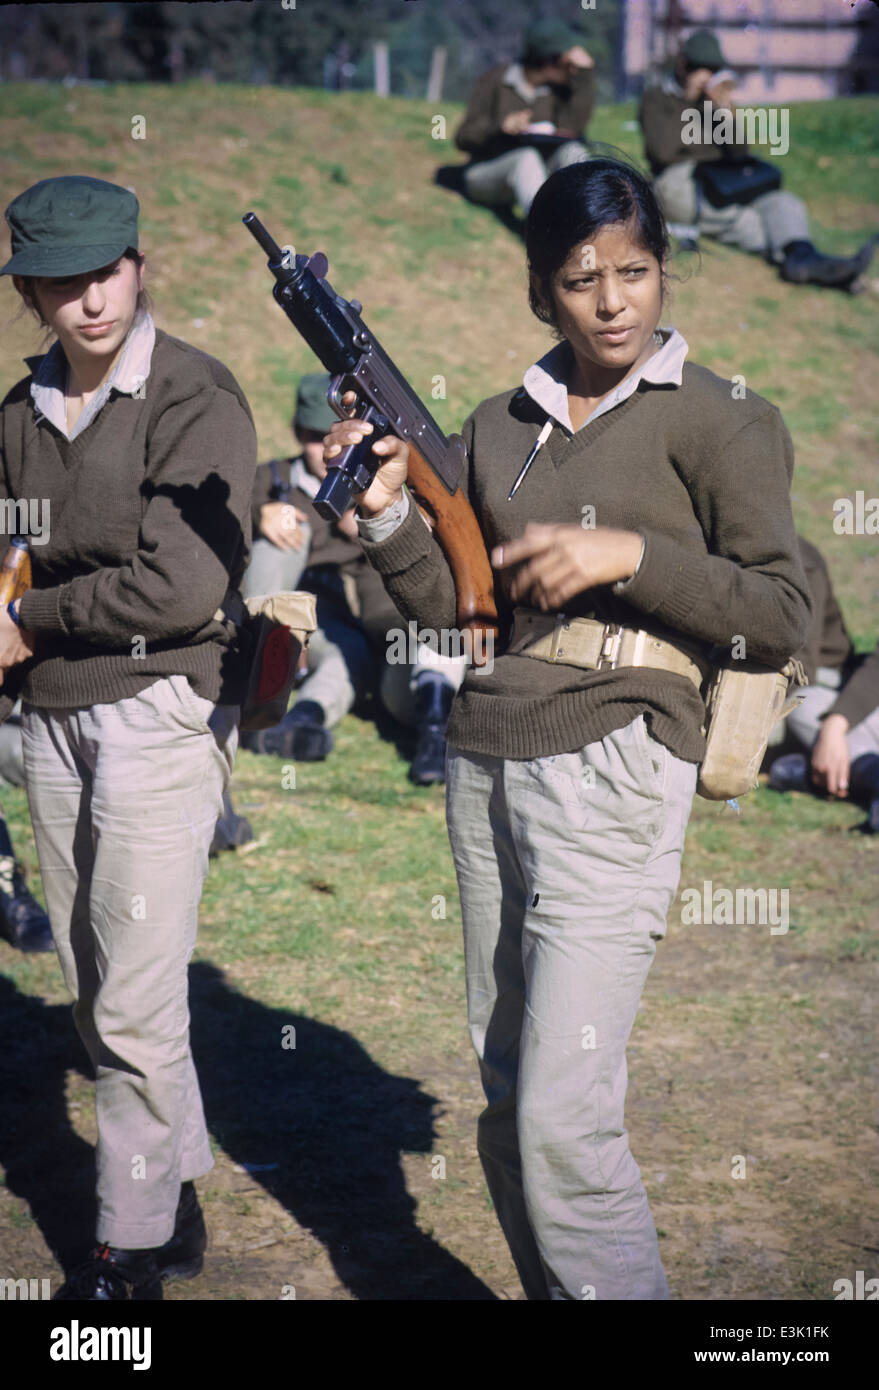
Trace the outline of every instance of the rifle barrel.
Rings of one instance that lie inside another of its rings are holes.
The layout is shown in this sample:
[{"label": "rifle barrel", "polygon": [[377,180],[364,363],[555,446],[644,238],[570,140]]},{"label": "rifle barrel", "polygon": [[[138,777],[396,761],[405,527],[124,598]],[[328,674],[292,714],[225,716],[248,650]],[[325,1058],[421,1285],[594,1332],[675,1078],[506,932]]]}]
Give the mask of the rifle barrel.
[{"label": "rifle barrel", "polygon": [[269,261],[279,265],[283,260],[284,254],[254,212],[249,212],[243,216],[242,220],[268,257]]}]

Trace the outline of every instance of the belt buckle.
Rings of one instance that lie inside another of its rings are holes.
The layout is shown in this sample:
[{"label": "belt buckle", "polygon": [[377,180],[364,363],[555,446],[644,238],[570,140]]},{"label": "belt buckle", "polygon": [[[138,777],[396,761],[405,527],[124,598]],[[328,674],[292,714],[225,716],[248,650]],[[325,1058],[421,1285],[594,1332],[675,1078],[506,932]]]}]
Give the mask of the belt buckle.
[{"label": "belt buckle", "polygon": [[605,623],[601,651],[596,668],[598,670],[613,669],[617,667],[623,632],[623,625],[616,623]]}]

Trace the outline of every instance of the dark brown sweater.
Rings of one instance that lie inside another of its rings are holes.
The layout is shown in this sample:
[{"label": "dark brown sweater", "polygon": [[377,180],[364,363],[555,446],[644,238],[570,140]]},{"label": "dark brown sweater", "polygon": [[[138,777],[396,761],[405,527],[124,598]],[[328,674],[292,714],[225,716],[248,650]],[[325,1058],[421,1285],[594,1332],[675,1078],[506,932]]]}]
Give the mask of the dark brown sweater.
[{"label": "dark brown sweater", "polygon": [[[211,356],[159,330],[142,399],[114,392],[90,425],[70,443],[47,419],[36,425],[28,375],[11,390],[0,407],[0,496],[50,499],[48,543],[30,545],[34,587],[22,597],[21,624],[38,638],[34,658],[11,672],[0,696],[0,720],[6,719],[17,695],[38,707],[84,706],[130,697],[167,674],[187,675],[196,693],[214,701],[239,702],[244,674],[231,649],[234,628],[213,618],[228,589],[239,587],[250,549],[250,503],[256,460],[255,431],[246,398],[228,369]],[[33,375],[42,358],[27,359]],[[10,538],[0,531],[3,554]]]},{"label": "dark brown sweater", "polygon": [[509,63],[501,63],[484,74],[478,81],[471,95],[464,118],[455,135],[455,147],[471,155],[474,162],[490,159],[523,143],[523,138],[509,136],[501,130],[504,117],[528,106],[531,110],[533,123],[549,121],[561,130],[571,131],[578,138],[582,138],[594,105],[594,77],[591,69],[584,69],[573,74],[567,85],[552,88],[529,103],[513,88],[502,81]]},{"label": "dark brown sweater", "polygon": [[813,602],[813,616],[807,641],[797,654],[804,666],[810,681],[814,681],[818,666],[841,670],[844,682],[840,695],[826,713],[841,714],[847,719],[850,727],[854,727],[879,706],[879,648],[862,659],[857,655],[832,589],[827,565],[818,549],[802,537],[798,537],[800,551]]},{"label": "dark brown sweater", "polygon": [[[685,364],[681,387],[641,384],[630,397],[569,437],[556,425],[512,502],[506,496],[546,417],[522,388],[483,401],[462,427],[469,455],[468,491],[489,548],[522,534],[527,522],[581,524],[584,505],[594,505],[596,525],[639,531],[646,542],[641,568],[622,598],[605,586],[586,591],[564,606],[566,614],[598,616],[665,635],[677,633],[725,647],[743,635],[749,658],[781,666],[807,637],[810,610],[808,588],[799,557],[789,500],[794,450],[778,410],[754,393],[733,400],[731,384],[698,365]],[[449,744],[468,752],[521,759],[573,751],[646,713],[654,735],[682,759],[698,762],[704,754],[703,705],[697,689],[683,676],[638,667],[597,672],[507,654],[496,656],[493,672],[469,669],[447,726]],[[402,524],[387,540],[360,542],[401,611],[424,627],[453,629],[456,622],[454,584],[446,558],[414,506]]]}]

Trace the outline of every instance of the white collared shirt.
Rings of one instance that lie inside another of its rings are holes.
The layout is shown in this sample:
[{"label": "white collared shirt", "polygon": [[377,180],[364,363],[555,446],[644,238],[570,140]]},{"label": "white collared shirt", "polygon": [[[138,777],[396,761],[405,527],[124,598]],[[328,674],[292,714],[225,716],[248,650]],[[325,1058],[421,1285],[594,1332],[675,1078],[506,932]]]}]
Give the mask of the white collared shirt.
[{"label": "white collared shirt", "polygon": [[[570,345],[566,341],[559,344],[526,370],[523,379],[523,386],[527,393],[552,419],[570,435],[575,434],[569,414],[567,374],[570,370],[572,355]],[[678,330],[658,330],[663,337],[663,346],[596,406],[580,429],[625,400],[634,392],[642,379],[653,384],[681,384],[683,364],[688,352],[688,344]]]},{"label": "white collared shirt", "polygon": [[547,84],[540,84],[533,88],[527,80],[523,66],[517,62],[512,62],[504,72],[502,80],[504,84],[514,89],[525,102],[530,103],[539,96],[550,94],[552,88]]},{"label": "white collared shirt", "polygon": [[313,502],[321,485],[321,480],[309,471],[305,463],[304,454],[294,458],[291,463],[289,483],[291,487],[301,489]]},{"label": "white collared shirt", "polygon": [[[575,432],[569,419],[567,377],[571,362],[571,346],[564,340],[526,370],[523,379],[523,387],[537,404],[572,437]],[[678,330],[658,330],[664,339],[663,346],[594,409],[581,428],[619,404],[633,393],[642,379],[657,385],[681,385],[683,364],[688,352],[688,344]],[[402,501],[393,504],[377,517],[357,519],[359,534],[369,540],[380,541],[392,534],[407,516],[409,508],[409,493],[404,487]],[[632,579],[637,574],[644,556],[645,544],[643,540],[641,551]],[[628,579],[613,585],[616,593],[622,592]]]},{"label": "white collared shirt", "polygon": [[30,392],[34,402],[36,423],[45,418],[68,440],[72,441],[90,425],[108,399],[111,391],[131,395],[142,391],[149,374],[156,333],[154,322],[149,312],[143,311],[137,314],[126,338],[120,355],[109,377],[101,385],[84,408],[69,434],[66,427],[66,396],[68,364],[60,342],[56,341],[46,354],[31,384]]}]

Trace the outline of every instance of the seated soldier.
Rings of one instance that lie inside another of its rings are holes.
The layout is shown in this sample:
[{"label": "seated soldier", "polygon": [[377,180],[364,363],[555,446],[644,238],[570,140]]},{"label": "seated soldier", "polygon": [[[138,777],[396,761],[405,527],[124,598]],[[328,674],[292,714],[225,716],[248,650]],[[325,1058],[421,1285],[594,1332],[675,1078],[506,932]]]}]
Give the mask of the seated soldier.
[{"label": "seated soldier", "polygon": [[[872,240],[852,257],[832,257],[820,254],[811,241],[807,211],[801,199],[779,188],[747,201],[721,207],[711,204],[701,186],[698,166],[710,161],[740,158],[748,154],[748,144],[739,142],[734,120],[729,123],[733,139],[720,143],[720,122],[715,130],[715,114],[735,111],[732,99],[735,77],[727,68],[717,37],[707,30],[696,31],[686,39],[670,74],[644,89],[638,113],[656,192],[671,229],[687,244],[699,233],[764,257],[779,267],[782,280],[850,289],[869,265],[873,252]],[[698,113],[702,125],[696,128],[692,112]],[[690,143],[695,132],[704,138]],[[712,103],[707,117],[705,104]]]},{"label": "seated soldier", "polygon": [[770,767],[769,786],[779,791],[796,790],[863,802],[869,809],[868,831],[879,834],[879,647],[867,657],[857,657],[834,595],[825,561],[817,549],[799,536],[800,552],[813,600],[813,618],[808,643],[798,655],[812,684],[803,691],[804,701],[786,720],[788,734],[807,751],[789,753],[776,758]]},{"label": "seated soldier", "polygon": [[525,33],[522,60],[510,64],[502,63],[489,70],[477,83],[455,138],[457,148],[471,155],[472,162],[463,170],[466,195],[476,203],[501,206],[517,203],[526,217],[535,194],[549,174],[562,166],[589,158],[583,143],[585,128],[594,104],[593,60],[578,41],[576,33],[560,21],[544,20],[533,23]]},{"label": "seated soldier", "polygon": [[323,760],[333,747],[332,729],[381,674],[376,686],[383,704],[400,723],[417,725],[418,743],[409,776],[420,786],[444,781],[445,727],[454,694],[463,676],[465,662],[424,651],[413,666],[389,664],[387,634],[407,627],[360,548],[353,505],[338,522],[327,522],[311,506],[324,477],[323,438],[337,417],[325,401],[331,378],[325,374],[309,374],[301,379],[291,428],[302,450],[296,457],[259,466],[253,493],[253,555],[241,589],[245,597],[299,588],[316,594],[318,630],[311,635],[307,652],[308,670],[295,703],[275,729],[241,733],[241,745],[248,750],[305,761]]}]

